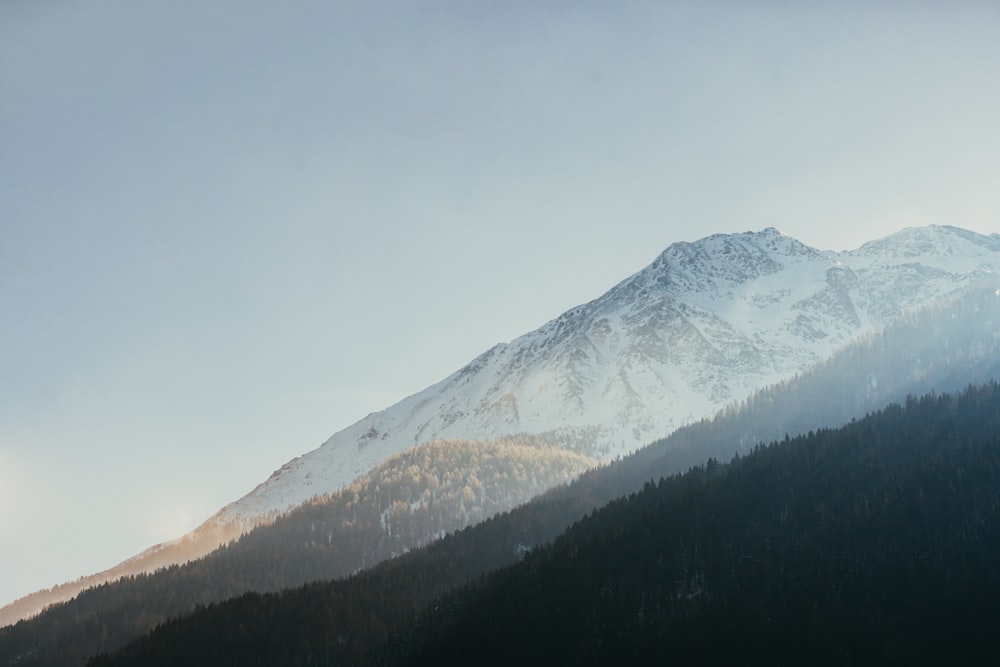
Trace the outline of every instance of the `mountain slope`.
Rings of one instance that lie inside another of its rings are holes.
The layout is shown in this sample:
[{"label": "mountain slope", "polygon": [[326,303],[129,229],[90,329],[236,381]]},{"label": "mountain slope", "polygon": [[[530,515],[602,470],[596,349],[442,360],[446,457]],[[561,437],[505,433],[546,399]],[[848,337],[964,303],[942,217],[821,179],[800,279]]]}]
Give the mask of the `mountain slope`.
[{"label": "mountain slope", "polygon": [[[727,409],[713,419],[687,426],[623,459],[589,471],[568,486],[556,488],[527,505],[434,543],[432,550],[407,553],[399,559],[399,568],[420,570],[423,600],[491,569],[514,561],[529,547],[544,544],[594,508],[641,488],[647,481],[683,471],[712,457],[726,461],[736,453],[748,453],[755,444],[797,435],[821,426],[839,426],[894,401],[905,403],[909,394],[952,391],[1000,377],[1000,298],[995,285],[975,288],[897,321],[880,334],[853,344],[799,377],[757,393],[736,409]],[[0,629],[0,666],[30,654],[17,664],[60,667],[81,663],[96,651],[111,651],[165,619],[248,590],[266,591],[351,572],[364,563],[407,549],[406,536],[420,515],[441,516],[433,504],[474,485],[471,474],[481,481],[494,509],[503,505],[505,491],[523,488],[512,484],[510,470],[530,467],[535,477],[546,467],[533,462],[540,453],[553,463],[565,460],[578,468],[587,464],[569,453],[542,447],[530,438],[516,438],[498,447],[472,443],[443,443],[415,448],[391,459],[363,479],[326,499],[304,506],[198,562],[84,592],[78,598],[12,628]],[[414,465],[437,478],[437,483],[413,482]],[[430,489],[432,497],[427,507],[410,512],[414,496],[424,499]],[[490,455],[486,462],[475,460],[492,451],[500,454],[513,445],[516,457]],[[439,523],[423,530],[425,536],[448,527]],[[387,506],[403,519],[381,518]],[[505,472],[503,480],[488,474],[490,470]],[[466,525],[458,515],[451,526]],[[534,488],[544,488],[545,481],[538,479]],[[492,510],[483,503],[481,516]],[[437,571],[434,562],[447,563]]]},{"label": "mountain slope", "polygon": [[45,604],[67,598],[88,585],[205,555],[228,540],[313,497],[341,488],[394,454],[436,439],[487,439],[522,433],[538,435],[578,452],[606,460],[628,452],[683,425],[705,417],[760,388],[800,373],[850,342],[878,330],[912,308],[935,301],[1000,270],[1000,235],[985,236],[952,227],[909,228],[850,252],[832,253],[815,250],[770,228],[754,233],[710,236],[700,241],[670,245],[652,264],[593,301],[573,309],[531,333],[492,348],[446,379],[337,433],[317,449],[287,463],[250,493],[228,506],[180,541],[155,547],[105,573],[18,601],[0,611],[0,624],[37,613]]}]

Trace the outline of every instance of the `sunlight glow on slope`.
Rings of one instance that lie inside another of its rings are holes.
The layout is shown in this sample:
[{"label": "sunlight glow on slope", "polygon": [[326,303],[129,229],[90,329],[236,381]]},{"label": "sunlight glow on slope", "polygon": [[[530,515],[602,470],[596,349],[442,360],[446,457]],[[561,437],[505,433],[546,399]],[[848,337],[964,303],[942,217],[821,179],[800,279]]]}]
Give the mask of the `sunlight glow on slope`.
[{"label": "sunlight glow on slope", "polygon": [[176,497],[154,509],[153,513],[149,517],[146,527],[149,540],[156,542],[162,542],[178,538],[197,527],[211,510],[207,505],[191,503],[182,492],[178,491]]}]

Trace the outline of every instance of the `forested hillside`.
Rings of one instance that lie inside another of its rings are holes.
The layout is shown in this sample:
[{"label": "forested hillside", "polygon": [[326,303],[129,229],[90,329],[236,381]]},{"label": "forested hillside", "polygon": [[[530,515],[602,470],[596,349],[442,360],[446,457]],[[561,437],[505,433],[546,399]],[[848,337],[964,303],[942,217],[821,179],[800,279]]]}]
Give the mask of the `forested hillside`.
[{"label": "forested hillside", "polygon": [[520,437],[489,441],[450,441],[430,443],[398,455],[341,491],[314,500],[203,559],[146,575],[139,575],[84,591],[75,599],[46,611],[37,618],[0,630],[0,665],[79,665],[96,652],[114,650],[171,617],[250,591],[275,591],[314,581],[342,577],[517,505],[597,464],[595,460],[551,446],[535,437]]},{"label": "forested hillside", "polygon": [[405,664],[509,664],[516,661],[540,664],[844,664],[948,665],[991,664],[1000,650],[1000,508],[1000,388],[996,383],[955,396],[924,396],[836,430],[825,430],[759,449],[726,465],[711,462],[682,476],[647,484],[641,492],[613,503],[578,523],[552,546],[535,551],[522,562],[451,595],[420,616],[415,629],[394,643],[394,658]]},{"label": "forested hillside", "polygon": [[962,393],[912,399],[836,430],[824,430],[759,448],[727,465],[714,462],[655,483],[578,521],[552,545],[533,549],[520,562],[444,596],[437,591],[459,577],[470,546],[517,525],[503,517],[348,580],[268,596],[249,595],[172,622],[113,657],[97,657],[91,665],[354,664],[641,664],[982,664],[1000,648],[995,629],[1000,621],[1000,410],[1000,385],[992,383]]}]

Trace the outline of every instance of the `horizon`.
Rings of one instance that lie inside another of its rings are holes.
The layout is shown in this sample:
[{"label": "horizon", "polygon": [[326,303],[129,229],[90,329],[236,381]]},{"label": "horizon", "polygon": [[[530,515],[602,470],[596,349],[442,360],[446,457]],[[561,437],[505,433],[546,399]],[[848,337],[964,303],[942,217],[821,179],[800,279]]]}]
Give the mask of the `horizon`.
[{"label": "horizon", "polygon": [[849,250],[912,226],[951,225],[988,235],[1000,230],[997,118],[1000,94],[991,83],[1000,55],[994,34],[1000,9],[971,3],[959,10],[920,3],[905,8],[687,6],[629,2],[614,8],[437,4],[398,8],[217,2],[198,8],[114,1],[99,8],[22,3],[0,6],[0,155],[1,297],[6,308],[0,434],[0,604],[113,566],[157,543],[179,537],[263,481],[275,469],[365,416],[437,382],[495,344],[527,333],[639,271],[674,242],[771,227],[821,251]]}]

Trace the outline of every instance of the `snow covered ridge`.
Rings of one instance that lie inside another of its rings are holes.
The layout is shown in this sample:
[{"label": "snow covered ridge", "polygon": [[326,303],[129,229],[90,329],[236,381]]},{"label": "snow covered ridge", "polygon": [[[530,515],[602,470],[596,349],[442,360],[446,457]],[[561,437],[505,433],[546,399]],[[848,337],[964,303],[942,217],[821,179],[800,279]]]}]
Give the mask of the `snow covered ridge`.
[{"label": "snow covered ridge", "polygon": [[567,311],[537,330],[489,350],[438,383],[333,435],[319,448],[287,463],[249,494],[220,511],[209,523],[246,525],[342,487],[397,452],[435,439],[484,439],[521,433],[544,435],[572,450],[605,459],[626,453],[687,423],[704,417],[766,385],[791,377],[910,309],[927,304],[982,279],[992,279],[1000,267],[1000,235],[984,236],[952,226],[910,228],[848,252],[824,252],[807,246],[773,228],[733,235],[714,235],[695,242],[672,244],[649,265],[595,300]]}]

